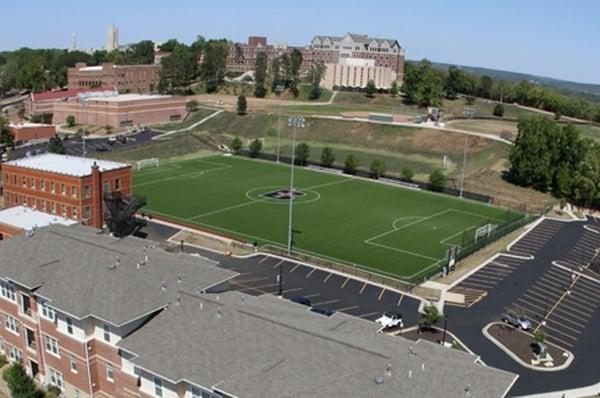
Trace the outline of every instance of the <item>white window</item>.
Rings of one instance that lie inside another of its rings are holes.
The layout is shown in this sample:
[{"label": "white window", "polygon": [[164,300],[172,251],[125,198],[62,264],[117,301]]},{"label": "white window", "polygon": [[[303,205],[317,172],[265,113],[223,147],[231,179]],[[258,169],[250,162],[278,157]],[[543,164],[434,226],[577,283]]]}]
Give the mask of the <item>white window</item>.
[{"label": "white window", "polygon": [[73,373],[77,373],[78,371],[78,363],[76,358],[72,355],[70,357],[70,368]]},{"label": "white window", "polygon": [[108,381],[113,382],[114,380],[114,367],[110,364],[107,363],[106,366],[106,377]]},{"label": "white window", "polygon": [[103,326],[103,337],[106,342],[110,342],[110,328],[108,324],[104,323]]},{"label": "white window", "polygon": [[56,356],[59,356],[59,348],[58,341],[55,339],[49,336],[44,336],[46,351]]},{"label": "white window", "polygon": [[50,383],[60,388],[64,388],[64,381],[62,373],[59,372],[51,368],[47,368],[49,369],[49,378]]},{"label": "white window", "polygon": [[154,387],[155,385],[154,391],[156,396],[161,397],[163,396],[163,390],[162,381],[160,378],[154,377]]},{"label": "white window", "polygon": [[75,398],[81,398],[81,391],[77,389],[74,390]]},{"label": "white window", "polygon": [[54,309],[47,304],[48,303],[43,303],[42,306],[42,316],[47,319],[53,322],[55,321],[55,313]]},{"label": "white window", "polygon": [[12,346],[10,347],[9,356],[12,359],[10,360],[17,362],[22,363],[23,359],[23,355],[22,351],[21,351],[16,348]]},{"label": "white window", "polygon": [[0,281],[0,294],[5,298],[14,302],[16,302],[16,294],[14,285],[10,283],[4,281]]},{"label": "white window", "polygon": [[5,325],[7,329],[17,334],[19,333],[19,327],[18,320],[10,315],[6,315]]},{"label": "white window", "polygon": [[73,326],[72,319],[70,317],[66,317],[66,323],[67,331],[69,334],[73,334]]},{"label": "white window", "polygon": [[213,395],[199,389],[200,388],[195,387],[191,387],[191,394],[192,398],[213,398]]}]

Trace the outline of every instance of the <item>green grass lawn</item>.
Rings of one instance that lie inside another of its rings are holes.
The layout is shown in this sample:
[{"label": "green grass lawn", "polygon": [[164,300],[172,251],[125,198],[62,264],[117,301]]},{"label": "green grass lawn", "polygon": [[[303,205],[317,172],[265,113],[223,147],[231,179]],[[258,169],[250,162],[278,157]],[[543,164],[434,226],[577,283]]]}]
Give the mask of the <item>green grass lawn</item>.
[{"label": "green grass lawn", "polygon": [[[296,250],[393,277],[404,279],[418,278],[444,261],[447,248],[453,245],[460,245],[463,239],[472,240],[476,227],[489,223],[500,224],[520,215],[489,205],[347,176],[296,168],[296,187],[303,194],[294,201],[294,229],[302,231],[294,237]],[[266,195],[288,187],[290,172],[289,166],[237,157],[211,156],[211,157],[162,162],[160,167],[144,169],[134,175],[134,193],[148,197],[148,204],[143,211],[187,224],[194,225],[261,245],[268,244],[284,247],[287,241],[288,201]]]}]

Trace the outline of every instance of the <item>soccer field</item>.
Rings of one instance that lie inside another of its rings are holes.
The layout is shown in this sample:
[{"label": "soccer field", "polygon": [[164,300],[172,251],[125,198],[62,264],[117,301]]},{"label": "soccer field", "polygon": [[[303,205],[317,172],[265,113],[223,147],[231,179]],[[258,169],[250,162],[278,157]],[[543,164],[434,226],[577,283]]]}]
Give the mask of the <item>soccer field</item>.
[{"label": "soccer field", "polygon": [[[407,280],[416,278],[444,262],[448,247],[473,240],[476,228],[489,223],[499,225],[522,215],[481,203],[374,181],[297,167],[296,171],[293,228],[298,231],[294,237],[294,250],[393,277]],[[148,202],[144,212],[262,245],[286,246],[289,200],[286,196],[290,177],[290,166],[232,156],[212,156],[188,160],[164,162],[158,167],[142,169],[134,174],[134,194],[146,196]]]}]

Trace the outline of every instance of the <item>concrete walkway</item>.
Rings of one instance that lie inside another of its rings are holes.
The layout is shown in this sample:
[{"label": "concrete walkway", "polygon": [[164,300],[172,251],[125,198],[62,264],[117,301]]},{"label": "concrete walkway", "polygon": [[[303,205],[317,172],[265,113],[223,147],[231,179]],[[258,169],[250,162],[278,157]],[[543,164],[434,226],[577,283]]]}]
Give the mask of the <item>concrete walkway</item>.
[{"label": "concrete walkway", "polygon": [[[187,127],[171,131],[166,132],[162,134],[156,136],[151,139],[153,140],[159,140],[174,134],[181,132],[189,131],[204,123],[214,117],[223,112],[225,112],[222,110],[218,110],[213,113],[197,122]],[[157,130],[155,131],[159,131],[161,130]]]}]

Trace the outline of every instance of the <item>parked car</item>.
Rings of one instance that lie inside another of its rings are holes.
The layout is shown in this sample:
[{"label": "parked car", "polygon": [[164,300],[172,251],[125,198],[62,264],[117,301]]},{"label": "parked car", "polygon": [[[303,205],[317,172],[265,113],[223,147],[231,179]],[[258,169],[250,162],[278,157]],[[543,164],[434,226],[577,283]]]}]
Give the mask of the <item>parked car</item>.
[{"label": "parked car", "polygon": [[110,147],[108,145],[102,144],[95,147],[95,149],[96,152],[106,152],[110,151]]},{"label": "parked car", "polygon": [[334,312],[328,309],[320,307],[312,307],[311,306],[310,311],[326,316],[331,316]]},{"label": "parked car", "polygon": [[510,313],[507,313],[503,315],[502,321],[505,323],[522,330],[531,330],[532,326],[532,322],[524,316]]},{"label": "parked car", "polygon": [[403,328],[403,322],[401,314],[392,313],[388,312],[384,312],[381,317],[377,318],[375,322],[379,324],[384,328],[398,327]]},{"label": "parked car", "polygon": [[303,296],[295,296],[290,298],[290,301],[303,305],[311,307],[311,301],[307,298]]}]

